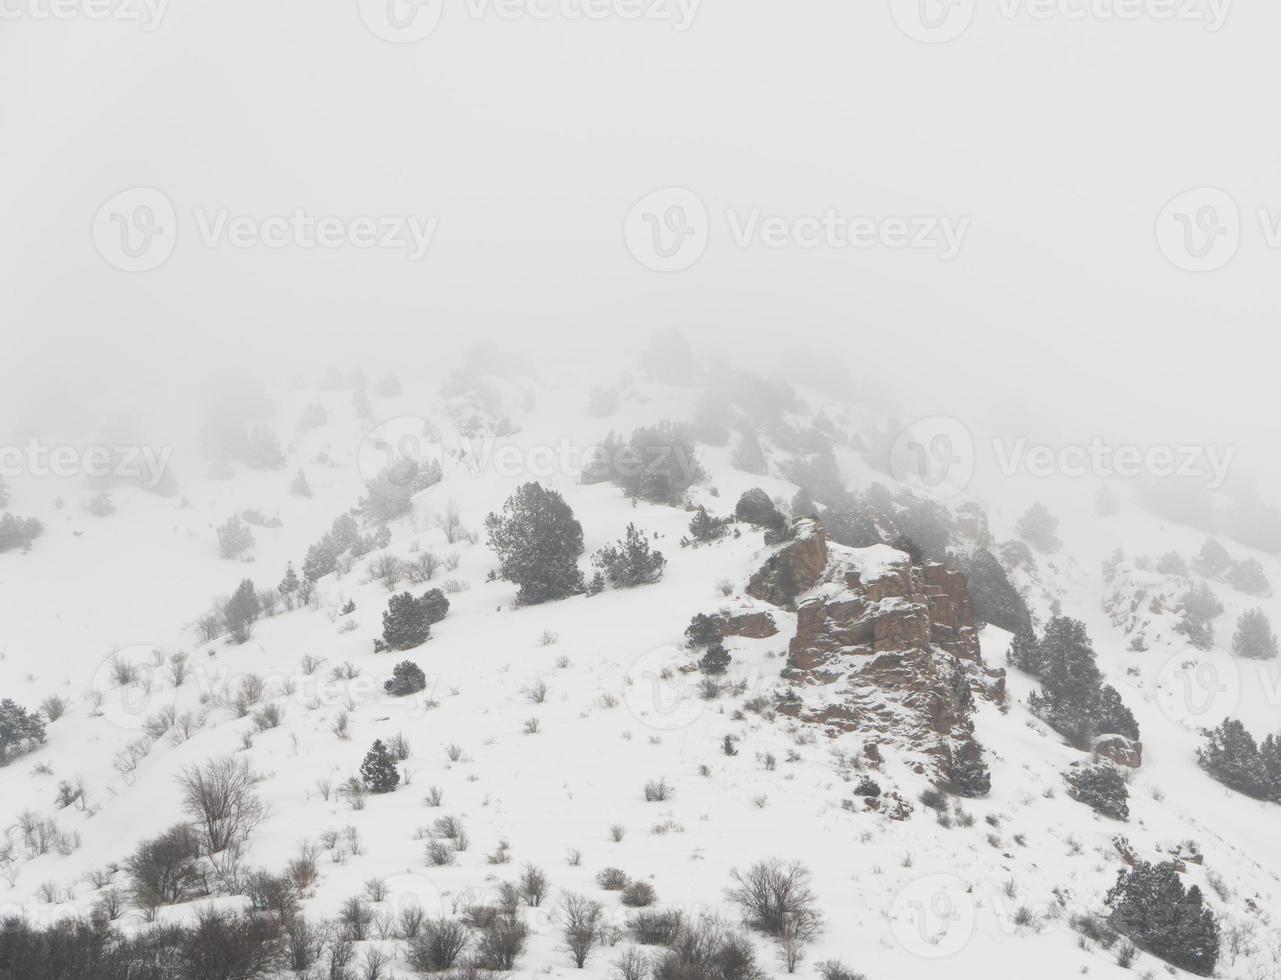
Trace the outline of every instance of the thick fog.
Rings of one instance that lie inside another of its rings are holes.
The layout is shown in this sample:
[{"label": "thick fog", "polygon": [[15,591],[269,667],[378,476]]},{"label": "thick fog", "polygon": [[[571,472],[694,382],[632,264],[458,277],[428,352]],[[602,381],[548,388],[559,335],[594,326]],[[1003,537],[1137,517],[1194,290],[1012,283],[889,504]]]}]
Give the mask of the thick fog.
[{"label": "thick fog", "polygon": [[[1273,412],[1278,130],[1257,110],[1273,69],[1265,41],[1281,27],[1281,10],[1227,0],[955,3],[815,2],[782,6],[765,0],[444,2],[444,7],[343,3],[4,0],[0,54],[5,423],[27,434],[58,415],[105,415],[115,403],[141,403],[162,417],[229,365],[282,381],[353,362],[404,376],[440,371],[478,338],[554,362],[568,355],[616,375],[654,329],[679,328],[698,352],[798,378],[847,373],[850,392],[906,419],[945,413],[1005,433],[1239,446],[1242,472],[1269,471]],[[646,235],[681,229],[638,222],[632,208],[665,187],[691,190],[706,210],[698,260],[669,272],[637,259]],[[176,236],[160,265],[132,272],[111,238],[145,231],[137,187],[174,209],[152,217]],[[304,226],[328,215],[341,221],[333,247],[318,246]],[[856,220],[875,238],[866,248],[847,241]],[[1219,232],[1240,238],[1234,254],[1213,249]],[[375,244],[353,244],[366,218]]]}]

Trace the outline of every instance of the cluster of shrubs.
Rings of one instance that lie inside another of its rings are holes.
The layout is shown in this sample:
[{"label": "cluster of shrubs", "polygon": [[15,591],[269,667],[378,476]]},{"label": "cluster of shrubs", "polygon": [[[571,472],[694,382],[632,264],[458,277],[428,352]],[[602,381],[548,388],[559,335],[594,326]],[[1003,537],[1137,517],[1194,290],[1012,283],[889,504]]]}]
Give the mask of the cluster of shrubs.
[{"label": "cluster of shrubs", "polygon": [[1235,562],[1220,542],[1213,538],[1208,538],[1192,562],[1193,569],[1206,578],[1224,582],[1233,588],[1250,595],[1265,596],[1271,594],[1271,587],[1261,564],[1253,558]]},{"label": "cluster of shrubs", "polygon": [[19,548],[27,551],[33,541],[43,533],[44,525],[36,518],[19,518],[12,514],[6,513],[0,516],[0,553]]},{"label": "cluster of shrubs", "polygon": [[533,482],[522,485],[505,503],[502,512],[489,514],[485,522],[490,546],[499,559],[498,577],[519,585],[518,603],[537,604],[583,593],[595,594],[604,589],[606,582],[620,589],[657,582],[665,569],[666,558],[651,547],[647,533],[629,523],[622,540],[598,550],[591,560],[596,570],[591,582],[586,582],[577,562],[583,552],[583,531],[561,494]]},{"label": "cluster of shrubs", "polygon": [[273,431],[260,422],[248,427],[243,418],[230,412],[211,416],[201,427],[199,438],[204,453],[212,462],[210,473],[214,478],[225,479],[232,475],[231,462],[241,462],[254,469],[271,470],[284,467],[285,459],[279,440]]},{"label": "cluster of shrubs", "polygon": [[392,596],[382,616],[383,624],[382,638],[374,640],[374,652],[399,651],[409,650],[424,644],[430,637],[431,627],[445,618],[450,608],[449,600],[440,589],[430,589],[418,598],[407,592]]},{"label": "cluster of shrubs", "polygon": [[2,699],[0,703],[0,766],[6,765],[12,754],[17,754],[33,744],[42,744],[46,738],[45,723],[38,713],[27,710],[9,699]]},{"label": "cluster of shrubs", "polygon": [[713,676],[724,674],[730,665],[732,658],[724,646],[722,636],[716,620],[707,614],[697,613],[692,619],[684,634],[688,646],[693,650],[703,652],[699,662],[699,669],[705,674]]},{"label": "cluster of shrubs", "polygon": [[1260,745],[1239,720],[1227,719],[1208,733],[1206,743],[1198,752],[1198,760],[1203,769],[1224,785],[1257,799],[1281,803],[1281,739],[1269,733]]},{"label": "cluster of shrubs", "polygon": [[329,531],[315,544],[309,547],[302,566],[304,578],[309,582],[314,582],[337,570],[339,561],[345,553],[350,552],[352,558],[360,558],[372,551],[386,547],[390,542],[390,530],[384,525],[379,526],[372,535],[362,535],[355,517],[350,513],[344,513],[334,520]]},{"label": "cluster of shrubs", "polygon": [[1224,607],[1208,584],[1199,581],[1182,596],[1180,620],[1176,628],[1187,637],[1190,645],[1197,649],[1207,650],[1214,646],[1214,635],[1213,620],[1223,613]]},{"label": "cluster of shrubs", "polygon": [[1095,737],[1104,734],[1118,734],[1137,741],[1140,728],[1113,686],[1103,684],[1093,648],[1083,623],[1058,615],[1049,621],[1039,640],[1030,629],[1015,636],[1008,655],[1011,665],[1042,680],[1041,690],[1029,696],[1029,708],[1078,748],[1087,750]]},{"label": "cluster of shrubs", "polygon": [[442,481],[442,472],[439,462],[433,459],[421,460],[405,457],[399,457],[379,472],[369,484],[369,492],[359,503],[359,511],[369,523],[383,524],[409,512],[413,497]]},{"label": "cluster of shrubs", "polygon": [[589,484],[608,482],[620,487],[629,497],[667,505],[679,504],[685,497],[686,491],[705,476],[698,458],[692,435],[686,426],[664,421],[653,426],[638,428],[626,441],[612,432],[586,455],[582,468],[582,482]]},{"label": "cluster of shrubs", "polygon": [[1106,899],[1110,909],[1109,922],[1114,929],[1142,948],[1176,966],[1202,976],[1211,976],[1219,955],[1220,939],[1218,923],[1212,911],[1204,905],[1202,894],[1197,886],[1185,888],[1173,863],[1152,864],[1140,861],[1132,868],[1122,870]]},{"label": "cluster of shrubs", "polygon": [[[260,618],[275,616],[282,598],[282,593],[275,589],[257,590],[252,580],[244,578],[229,597],[216,599],[210,611],[198,619],[197,628],[202,640],[208,642],[227,634],[235,644],[243,644],[251,637],[254,625]],[[292,602],[292,597],[284,596],[286,603]]]},{"label": "cluster of shrubs", "polygon": [[1127,784],[1120,771],[1111,764],[1104,763],[1098,765],[1075,768],[1068,771],[1065,777],[1072,798],[1089,806],[1096,812],[1104,816],[1121,821],[1127,820],[1129,813]]}]

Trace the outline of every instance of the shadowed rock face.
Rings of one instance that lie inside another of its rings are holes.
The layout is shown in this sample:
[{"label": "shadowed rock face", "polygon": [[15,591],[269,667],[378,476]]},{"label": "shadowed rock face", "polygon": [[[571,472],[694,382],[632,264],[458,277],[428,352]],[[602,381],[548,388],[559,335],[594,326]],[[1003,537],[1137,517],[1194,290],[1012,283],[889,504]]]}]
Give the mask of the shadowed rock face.
[{"label": "shadowed rock face", "polygon": [[966,690],[999,699],[1004,693],[1004,670],[989,671],[983,663],[978,637],[972,622],[965,576],[938,564],[914,567],[908,554],[882,545],[857,550],[828,544],[822,526],[811,518],[795,522],[796,537],[772,556],[753,578],[749,592],[763,600],[797,607],[797,628],[784,677],[792,682],[796,697],[781,704],[780,711],[827,728],[832,735],[856,732],[918,753],[939,778],[946,776],[957,761],[978,762],[982,750],[973,738]]},{"label": "shadowed rock face", "polygon": [[792,538],[778,550],[750,580],[746,593],[753,597],[784,608],[792,608],[797,596],[815,586],[823,576],[828,562],[827,537],[821,525],[815,518],[799,518],[792,522]]},{"label": "shadowed rock face", "polygon": [[744,614],[725,616],[712,617],[722,637],[738,637],[752,639],[762,639],[776,635],[779,631],[772,615],[767,612],[749,612]]}]

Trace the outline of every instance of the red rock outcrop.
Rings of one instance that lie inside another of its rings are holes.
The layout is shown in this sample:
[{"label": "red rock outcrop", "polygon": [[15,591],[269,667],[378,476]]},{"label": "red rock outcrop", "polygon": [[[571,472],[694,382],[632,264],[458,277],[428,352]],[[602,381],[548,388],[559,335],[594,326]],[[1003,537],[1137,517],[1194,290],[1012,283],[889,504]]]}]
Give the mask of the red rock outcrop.
[{"label": "red rock outcrop", "polygon": [[736,637],[752,639],[762,639],[776,635],[779,631],[773,616],[768,612],[761,611],[727,616],[717,615],[712,618],[722,637]]},{"label": "red rock outcrop", "polygon": [[[972,621],[966,577],[941,565],[914,566],[907,554],[884,545],[858,549],[827,544],[822,526],[810,518],[797,524],[798,537],[778,551],[752,579],[751,594],[780,605],[796,605],[797,625],[784,675],[793,685],[779,711],[825,727],[833,735],[858,732],[915,753],[938,778],[947,778],[960,762],[978,764],[982,754],[969,721],[971,693],[1000,698],[1004,694],[1004,671],[986,669]],[[826,561],[823,570],[815,568],[820,557]]]},{"label": "red rock outcrop", "polygon": [[753,597],[781,607],[791,608],[798,595],[814,587],[821,579],[827,566],[828,554],[826,534],[818,521],[812,518],[799,518],[793,521],[791,539],[769,558],[761,569],[752,576],[746,592]]}]

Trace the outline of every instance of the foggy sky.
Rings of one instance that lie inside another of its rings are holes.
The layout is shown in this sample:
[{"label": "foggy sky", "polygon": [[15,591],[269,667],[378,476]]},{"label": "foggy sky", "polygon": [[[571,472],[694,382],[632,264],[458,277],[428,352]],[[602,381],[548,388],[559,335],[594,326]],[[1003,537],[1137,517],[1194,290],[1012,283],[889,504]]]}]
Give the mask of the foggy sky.
[{"label": "foggy sky", "polygon": [[[667,22],[471,19],[449,0],[439,30],[418,44],[386,44],[364,27],[355,0],[276,4],[238,0],[174,0],[155,32],[126,21],[0,19],[0,291],[5,327],[5,413],[41,404],[36,394],[74,388],[89,405],[159,387],[178,399],[213,366],[248,362],[281,379],[352,361],[413,377],[481,337],[551,355],[564,346],[623,368],[649,330],[679,326],[700,351],[724,351],[765,367],[843,359],[859,389],[912,416],[943,412],[1074,433],[1249,444],[1260,470],[1271,455],[1278,252],[1249,218],[1259,207],[1281,214],[1281,133],[1262,108],[1274,73],[1267,39],[1281,37],[1281,11],[1271,4],[1234,4],[1218,34],[1197,23],[1002,19],[997,4],[980,3],[971,30],[950,44],[920,44],[896,29],[887,0],[705,0],[684,34]],[[317,214],[436,216],[440,228],[424,261],[382,251],[203,248],[182,215],[196,208],[265,216],[300,207]],[[724,212],[754,209],[777,215],[946,215],[970,218],[969,235],[955,261],[916,251],[734,248]],[[1225,269],[1198,276],[1173,267],[1157,247],[1153,225],[1171,197],[1205,184],[1227,190],[1247,217],[1239,254]],[[180,211],[178,249],[160,269],[129,275],[96,254],[89,231],[96,211],[112,194],[135,185],[163,189]],[[624,247],[623,220],[640,197],[668,185],[695,189],[713,216],[707,255],[692,269],[664,275],[642,267]]]}]

